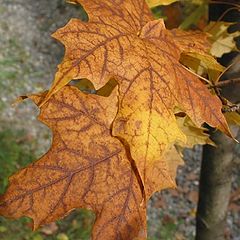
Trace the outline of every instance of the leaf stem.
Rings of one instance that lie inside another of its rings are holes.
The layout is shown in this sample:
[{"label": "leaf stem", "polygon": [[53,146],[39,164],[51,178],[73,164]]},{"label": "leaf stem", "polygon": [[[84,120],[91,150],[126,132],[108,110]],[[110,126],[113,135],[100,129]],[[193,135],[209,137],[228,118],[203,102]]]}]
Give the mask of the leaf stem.
[{"label": "leaf stem", "polygon": [[207,83],[212,86],[211,80],[210,82],[208,79],[207,79],[203,77],[192,71],[188,68],[183,65],[182,66],[183,68],[187,70],[187,71],[191,73],[197,77],[201,79]]}]

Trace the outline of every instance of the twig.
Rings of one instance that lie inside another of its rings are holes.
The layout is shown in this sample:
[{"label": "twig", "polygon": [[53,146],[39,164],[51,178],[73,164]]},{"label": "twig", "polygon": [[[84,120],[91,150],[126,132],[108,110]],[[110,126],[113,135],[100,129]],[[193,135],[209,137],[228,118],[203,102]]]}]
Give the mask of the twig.
[{"label": "twig", "polygon": [[226,107],[222,109],[222,112],[226,113],[227,112],[239,112],[240,108],[240,104],[234,104],[236,105]]},{"label": "twig", "polygon": [[213,86],[210,87],[212,88],[219,87],[223,87],[233,84],[239,84],[240,82],[240,78],[233,78],[235,79],[230,79],[221,81],[217,83]]},{"label": "twig", "polygon": [[237,10],[239,11],[240,10],[239,7],[233,7],[228,9],[218,18],[217,22],[220,22],[230,11]]},{"label": "twig", "polygon": [[231,69],[235,64],[239,62],[239,60],[235,59],[234,59],[232,63],[228,66],[226,68],[220,75],[217,80],[218,83],[219,81],[223,75]]},{"label": "twig", "polygon": [[238,8],[240,8],[240,4],[233,3],[225,1],[211,0],[208,2],[211,4],[218,4],[227,5],[234,6]]},{"label": "twig", "polygon": [[240,5],[232,3],[230,3],[222,1],[212,1],[210,0],[209,3],[216,4],[223,4],[233,6],[235,7],[232,7],[226,10],[217,20],[213,25],[208,31],[211,31],[216,25],[218,23],[230,12],[234,10],[240,11]]}]

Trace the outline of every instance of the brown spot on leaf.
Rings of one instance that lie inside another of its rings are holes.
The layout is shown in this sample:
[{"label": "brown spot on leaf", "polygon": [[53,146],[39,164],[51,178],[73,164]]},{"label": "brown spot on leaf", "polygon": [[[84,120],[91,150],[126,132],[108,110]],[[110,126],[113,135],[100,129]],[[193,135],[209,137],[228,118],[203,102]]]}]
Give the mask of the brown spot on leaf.
[{"label": "brown spot on leaf", "polygon": [[135,123],[136,129],[141,129],[142,121],[136,121]]}]

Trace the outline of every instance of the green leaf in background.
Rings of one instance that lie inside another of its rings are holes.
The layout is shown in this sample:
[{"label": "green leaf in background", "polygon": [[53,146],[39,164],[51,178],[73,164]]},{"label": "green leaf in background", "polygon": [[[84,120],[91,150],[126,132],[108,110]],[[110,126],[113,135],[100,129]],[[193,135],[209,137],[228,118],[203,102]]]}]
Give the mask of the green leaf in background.
[{"label": "green leaf in background", "polygon": [[62,233],[61,233],[57,235],[57,240],[69,240],[68,236],[66,234]]},{"label": "green leaf in background", "polygon": [[7,231],[7,228],[4,226],[0,226],[0,233],[3,233]]},{"label": "green leaf in background", "polygon": [[28,145],[27,140],[28,136],[24,132],[18,131],[14,131],[10,129],[6,129],[0,132],[0,188],[0,195],[4,190],[7,185],[8,181],[8,177],[14,172],[20,168],[30,163],[34,158],[35,157],[33,151]]},{"label": "green leaf in background", "polygon": [[186,4],[193,4],[198,5],[209,4],[209,0],[186,0],[183,2],[186,2]]},{"label": "green leaf in background", "polygon": [[207,2],[203,1],[203,3],[201,4],[186,18],[185,19],[181,24],[179,27],[179,28],[184,30],[189,28],[192,25],[196,25],[199,21],[208,11],[208,6]]},{"label": "green leaf in background", "polygon": [[35,235],[33,238],[33,240],[44,240],[42,236],[38,234],[39,235]]}]

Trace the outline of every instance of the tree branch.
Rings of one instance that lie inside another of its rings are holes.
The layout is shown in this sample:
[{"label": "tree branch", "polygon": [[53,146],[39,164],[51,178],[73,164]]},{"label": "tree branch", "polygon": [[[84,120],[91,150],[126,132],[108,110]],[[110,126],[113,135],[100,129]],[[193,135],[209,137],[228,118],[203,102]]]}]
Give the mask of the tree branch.
[{"label": "tree branch", "polygon": [[232,79],[224,80],[217,83],[213,86],[211,88],[219,87],[223,87],[233,84],[239,84],[240,82],[240,78],[234,78]]}]

